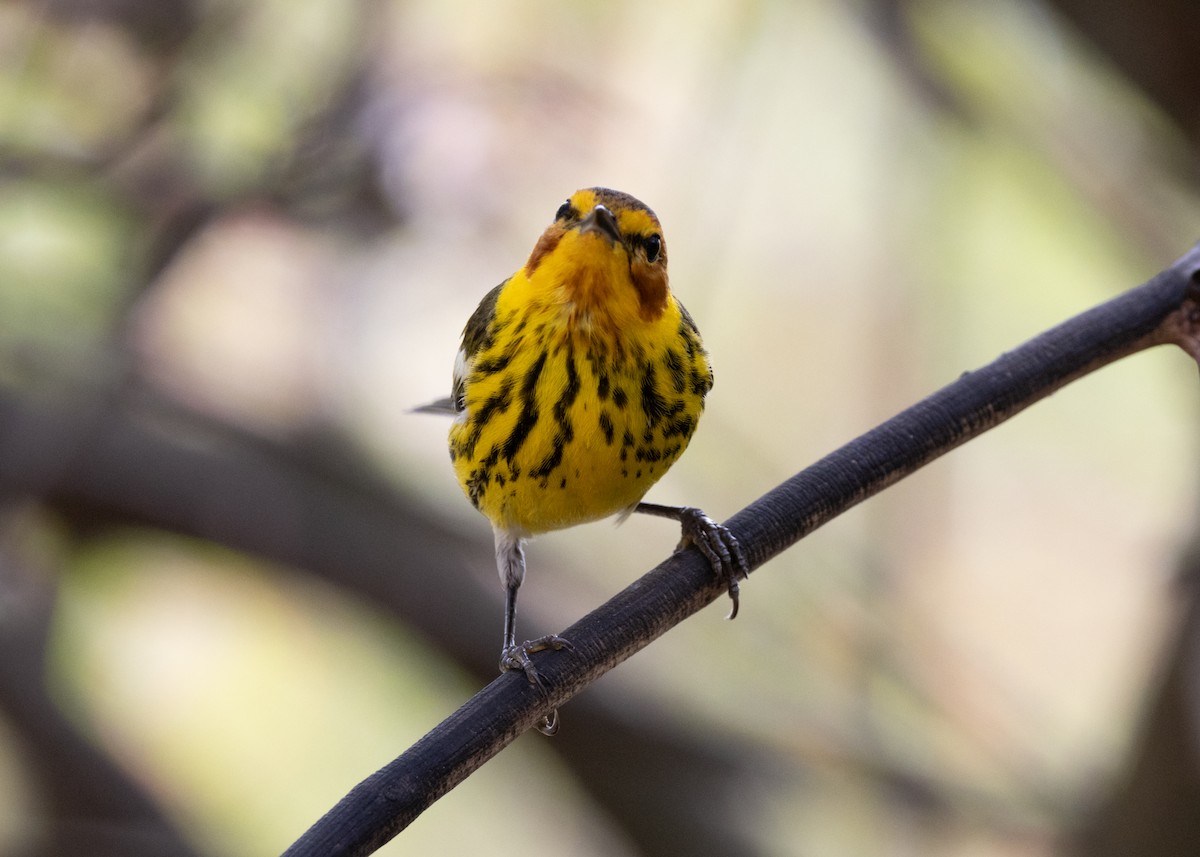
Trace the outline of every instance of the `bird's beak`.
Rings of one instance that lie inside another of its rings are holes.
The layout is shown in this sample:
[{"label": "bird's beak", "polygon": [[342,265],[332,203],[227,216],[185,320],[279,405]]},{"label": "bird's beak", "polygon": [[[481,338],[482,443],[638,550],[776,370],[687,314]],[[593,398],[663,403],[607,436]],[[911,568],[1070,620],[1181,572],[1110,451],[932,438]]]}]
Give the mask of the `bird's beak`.
[{"label": "bird's beak", "polygon": [[620,242],[620,233],[616,218],[611,211],[601,204],[597,204],[592,210],[581,222],[579,228],[581,233],[594,232],[599,232],[606,236],[614,243]]}]

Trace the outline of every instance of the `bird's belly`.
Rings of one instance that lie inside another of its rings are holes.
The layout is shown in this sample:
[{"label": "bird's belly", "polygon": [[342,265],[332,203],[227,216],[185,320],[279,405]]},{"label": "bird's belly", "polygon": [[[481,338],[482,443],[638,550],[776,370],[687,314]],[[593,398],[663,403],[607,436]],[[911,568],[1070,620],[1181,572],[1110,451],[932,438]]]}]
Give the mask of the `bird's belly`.
[{"label": "bird's belly", "polygon": [[[667,467],[661,463],[652,471],[642,464],[631,465],[632,451],[628,448],[576,439],[561,465],[548,474],[511,480],[498,491],[489,492],[486,504],[480,507],[488,517],[512,531],[532,534],[561,528],[610,516],[636,504]],[[554,446],[532,450],[531,462],[553,454]],[[620,460],[624,450],[626,461]]]},{"label": "bird's belly", "polygon": [[676,388],[668,373],[658,372],[652,354],[618,360],[596,360],[591,351],[566,347],[508,363],[503,369],[486,375],[473,373],[467,384],[465,418],[455,422],[450,435],[451,455],[460,484],[472,503],[499,527],[524,536],[606,517],[632,507],[684,451],[703,406],[703,394]]}]

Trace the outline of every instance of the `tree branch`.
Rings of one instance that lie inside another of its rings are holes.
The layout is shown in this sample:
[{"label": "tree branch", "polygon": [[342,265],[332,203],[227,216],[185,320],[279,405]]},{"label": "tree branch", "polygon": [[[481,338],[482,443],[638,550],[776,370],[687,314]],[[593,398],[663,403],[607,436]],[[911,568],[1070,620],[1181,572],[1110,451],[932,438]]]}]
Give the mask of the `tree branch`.
[{"label": "tree branch", "polygon": [[[743,546],[754,569],[828,521],[938,457],[995,426],[1068,383],[1125,356],[1157,344],[1176,343],[1200,362],[1200,243],[1170,267],[1146,283],[1049,330],[977,371],[965,373],[957,380],[805,469],[731,518],[727,523]],[[673,556],[562,633],[576,646],[574,652],[549,652],[539,657],[538,668],[549,690],[542,695],[516,673],[501,675],[393,762],[360,783],[286,852],[287,857],[369,854],[397,834],[429,806],[532,725],[545,711],[559,707],[585,686],[726,591],[697,551],[689,550]]]},{"label": "tree branch", "polygon": [[[0,501],[43,504],[81,540],[130,527],[153,527],[262,557],[278,565],[301,570],[392,615],[483,684],[496,675],[494,636],[503,601],[496,579],[491,536],[439,518],[386,483],[337,436],[315,436],[283,445],[181,409],[148,390],[126,384],[117,392],[93,383],[45,392],[23,393],[0,387]],[[746,736],[727,735],[715,744],[685,728],[677,713],[661,710],[656,717],[636,716],[654,703],[624,690],[621,707],[613,704],[611,688],[601,687],[571,703],[572,738],[548,745],[642,855],[670,855],[708,845],[731,857],[754,853],[733,823],[734,808],[710,803],[721,783],[761,778],[764,749]],[[866,775],[892,780],[905,778],[907,773],[873,759],[848,757],[843,762]],[[626,785],[648,765],[656,771],[656,794],[633,796]],[[22,659],[14,647],[0,645],[0,676],[8,659]],[[543,622],[533,611],[525,617],[532,627]],[[935,784],[923,783],[919,787],[935,793]]]}]

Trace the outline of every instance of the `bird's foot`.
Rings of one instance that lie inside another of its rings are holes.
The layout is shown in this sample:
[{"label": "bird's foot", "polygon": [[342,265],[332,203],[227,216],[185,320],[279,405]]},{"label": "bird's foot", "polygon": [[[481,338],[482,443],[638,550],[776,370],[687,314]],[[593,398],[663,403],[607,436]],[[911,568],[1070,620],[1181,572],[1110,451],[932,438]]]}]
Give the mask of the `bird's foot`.
[{"label": "bird's foot", "polygon": [[[531,641],[506,646],[502,651],[499,666],[501,672],[520,671],[524,673],[528,681],[544,693],[546,688],[530,656],[534,653],[549,650],[561,650],[574,651],[573,645],[563,637],[551,634]],[[552,737],[559,729],[559,719],[557,710],[551,710],[548,714],[544,715],[535,726],[543,734]]]},{"label": "bird's foot", "polygon": [[727,583],[728,591],[732,604],[728,619],[736,618],[739,607],[739,580],[748,579],[749,565],[741,546],[730,530],[710,518],[700,509],[693,507],[679,507],[679,519],[682,529],[681,549],[691,545],[696,546],[709,562],[714,572]]},{"label": "bird's foot", "polygon": [[502,650],[499,665],[501,672],[514,671],[523,671],[530,683],[545,691],[544,684],[530,656],[535,653],[548,650],[561,650],[574,651],[572,644],[565,638],[552,634],[531,641],[505,646]]}]

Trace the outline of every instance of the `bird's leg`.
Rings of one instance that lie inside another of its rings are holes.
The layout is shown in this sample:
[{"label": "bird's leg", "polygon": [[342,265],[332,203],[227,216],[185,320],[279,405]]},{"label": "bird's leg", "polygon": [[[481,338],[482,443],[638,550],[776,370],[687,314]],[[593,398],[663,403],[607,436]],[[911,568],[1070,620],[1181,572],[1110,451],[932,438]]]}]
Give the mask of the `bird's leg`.
[{"label": "bird's leg", "polygon": [[714,572],[727,583],[729,596],[732,602],[731,610],[727,618],[732,619],[737,616],[739,605],[739,579],[748,579],[749,565],[739,542],[727,528],[711,519],[698,508],[661,505],[641,502],[634,508],[635,512],[668,518],[679,521],[683,533],[678,549],[683,549],[690,545],[695,545],[709,562]]},{"label": "bird's leg", "polygon": [[[517,644],[515,634],[516,597],[524,576],[525,564],[522,540],[498,529],[495,533],[496,554],[499,573],[506,590],[504,629],[504,638],[499,665],[501,672],[516,670],[522,671],[529,682],[544,692],[545,687],[530,657],[532,653],[548,650],[574,649],[567,640],[557,635],[547,635],[532,641]],[[558,713],[553,709],[538,722],[537,727],[543,734],[554,735],[558,728]]]}]

